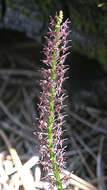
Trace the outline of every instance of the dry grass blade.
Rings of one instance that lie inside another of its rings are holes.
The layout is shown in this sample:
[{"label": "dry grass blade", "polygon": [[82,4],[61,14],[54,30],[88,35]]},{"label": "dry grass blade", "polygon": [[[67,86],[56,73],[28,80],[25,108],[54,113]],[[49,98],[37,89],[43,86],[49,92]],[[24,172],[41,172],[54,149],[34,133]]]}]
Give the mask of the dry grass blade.
[{"label": "dry grass blade", "polygon": [[20,122],[18,118],[14,117],[13,116],[5,105],[1,100],[0,102],[0,108],[2,108],[2,109],[7,116],[8,116],[11,121],[12,119],[13,124],[14,123],[23,129],[25,129],[30,132],[31,132],[31,131],[27,125],[25,126],[26,125],[22,124],[22,122]]},{"label": "dry grass blade", "polygon": [[98,127],[94,125],[88,121],[80,117],[80,116],[73,112],[70,113],[71,117],[72,117],[78,121],[82,123],[86,126],[91,128],[92,129],[102,133],[106,135],[107,135],[107,130],[100,127]]},{"label": "dry grass blade", "polygon": [[14,127],[14,130],[13,127],[12,127],[6,122],[2,122],[4,121],[0,122],[1,125],[3,129],[7,130],[8,131],[13,133],[14,134],[18,135],[23,138],[29,141],[35,145],[39,144],[38,143],[36,139],[35,139],[33,135],[32,136],[28,133],[27,132],[27,131],[22,129],[20,130],[19,130]]},{"label": "dry grass blade", "polygon": [[[97,175],[98,179],[102,177],[103,175],[102,161],[102,155],[103,147],[104,137],[101,137],[99,149],[99,152],[97,158]],[[98,189],[101,190],[106,190],[105,183],[102,179],[101,182],[99,179],[98,184]]]},{"label": "dry grass blade", "polygon": [[0,69],[0,75],[3,76],[7,76],[11,75],[15,76],[19,75],[20,76],[35,77],[40,79],[40,73],[38,72],[31,71],[27,70],[23,70],[13,69]]},{"label": "dry grass blade", "polygon": [[73,174],[70,174],[68,171],[64,170],[65,173],[69,176],[70,175],[71,180],[71,184],[74,185],[74,186],[80,188],[78,189],[87,190],[98,190],[98,189],[86,181],[77,176]]},{"label": "dry grass blade", "polygon": [[14,164],[19,175],[19,179],[20,178],[22,183],[25,190],[31,190],[29,189],[35,190],[35,187],[32,175],[31,174],[29,171],[30,170],[25,170],[25,168],[23,168],[23,166],[17,153],[15,149],[13,149],[7,137],[3,131],[1,129],[0,131],[0,135],[3,139],[7,146],[12,158]]},{"label": "dry grass blade", "polygon": [[[89,173],[90,177],[95,178],[95,177],[94,173],[93,173],[85,159],[85,158],[81,152],[82,151],[79,151],[79,155],[83,164],[86,168],[88,173]],[[78,146],[75,139],[72,137],[72,141],[76,149],[78,149]]]}]

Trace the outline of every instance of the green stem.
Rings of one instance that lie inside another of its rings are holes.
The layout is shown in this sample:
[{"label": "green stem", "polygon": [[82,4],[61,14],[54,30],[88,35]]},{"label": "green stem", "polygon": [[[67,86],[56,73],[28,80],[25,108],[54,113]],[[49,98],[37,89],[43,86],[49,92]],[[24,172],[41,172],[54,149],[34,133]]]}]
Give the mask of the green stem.
[{"label": "green stem", "polygon": [[[53,162],[53,167],[54,175],[56,179],[56,185],[58,186],[58,190],[64,190],[63,187],[61,179],[60,174],[58,167],[58,164],[54,162],[56,162],[56,156],[54,152],[53,134],[53,130],[54,116],[55,111],[54,108],[55,103],[54,101],[55,93],[56,73],[56,69],[57,57],[57,53],[55,49],[53,57],[52,69],[51,74],[51,78],[53,81],[53,87],[49,90],[51,90],[50,105],[49,108],[50,112],[48,124],[49,125],[48,130],[49,146],[50,154],[50,158],[51,160],[49,161]],[[62,11],[60,11],[59,16],[59,18],[56,25],[57,26],[56,29],[56,36],[58,40],[60,37],[61,36],[57,33],[60,31],[60,26],[63,18],[63,14]],[[60,44],[59,43],[56,47],[58,48]]]}]

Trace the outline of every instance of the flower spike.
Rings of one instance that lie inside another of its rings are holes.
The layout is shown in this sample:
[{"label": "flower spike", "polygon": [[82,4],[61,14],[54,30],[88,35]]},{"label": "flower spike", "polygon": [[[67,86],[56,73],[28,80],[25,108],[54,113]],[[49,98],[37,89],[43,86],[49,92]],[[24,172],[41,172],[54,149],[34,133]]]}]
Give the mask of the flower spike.
[{"label": "flower spike", "polygon": [[42,88],[42,93],[40,99],[40,106],[39,104],[40,116],[39,124],[38,126],[41,132],[37,132],[40,143],[41,163],[42,164],[44,169],[47,170],[48,174],[48,178],[52,184],[53,190],[55,186],[59,190],[64,190],[64,186],[63,185],[68,179],[62,171],[61,167],[65,166],[64,165],[64,156],[63,158],[65,147],[63,148],[62,143],[63,145],[63,140],[61,139],[62,135],[62,130],[64,123],[64,114],[62,114],[62,111],[64,107],[63,102],[65,98],[66,98],[64,93],[63,95],[62,85],[65,79],[64,76],[65,73],[68,68],[64,65],[64,62],[68,54],[67,50],[68,50],[67,44],[68,42],[67,37],[69,33],[68,28],[69,21],[67,20],[63,23],[62,24],[63,17],[63,13],[64,12],[60,11],[58,16],[57,14],[53,20],[50,16],[51,21],[50,26],[51,24],[51,28],[49,28],[48,36],[46,38],[47,42],[47,46],[44,47],[44,54],[46,58],[43,61],[44,64],[47,65],[47,69],[42,69],[42,74],[44,78],[45,79],[40,82],[40,84]]}]

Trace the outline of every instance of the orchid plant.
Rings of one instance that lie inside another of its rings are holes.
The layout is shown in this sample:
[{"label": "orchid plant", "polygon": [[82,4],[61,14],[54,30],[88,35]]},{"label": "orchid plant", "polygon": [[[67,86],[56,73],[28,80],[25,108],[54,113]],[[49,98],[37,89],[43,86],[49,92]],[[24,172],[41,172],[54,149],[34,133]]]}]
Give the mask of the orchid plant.
[{"label": "orchid plant", "polygon": [[44,52],[45,58],[43,62],[47,67],[47,69],[42,69],[42,74],[44,78],[40,83],[42,90],[39,107],[40,112],[39,125],[38,123],[39,132],[36,133],[38,136],[40,143],[40,148],[39,150],[41,154],[41,163],[48,174],[47,176],[49,180],[51,183],[53,190],[55,187],[59,190],[64,190],[64,188],[63,184],[68,180],[68,176],[63,172],[62,167],[63,167],[65,163],[64,158],[64,151],[65,147],[63,147],[62,130],[63,125],[64,127],[64,118],[65,116],[63,112],[64,104],[64,102],[63,102],[66,97],[63,91],[62,86],[63,83],[65,79],[64,75],[68,68],[64,63],[64,62],[66,58],[69,53],[68,51],[69,47],[67,47],[69,40],[67,40],[67,36],[69,35],[68,25],[70,20],[66,20],[64,23],[62,22],[63,18],[63,13],[64,12],[60,11],[58,16],[57,14],[53,20],[51,16],[50,19],[51,20],[50,25],[51,25],[49,29],[48,35],[46,36],[47,44],[44,48]]}]

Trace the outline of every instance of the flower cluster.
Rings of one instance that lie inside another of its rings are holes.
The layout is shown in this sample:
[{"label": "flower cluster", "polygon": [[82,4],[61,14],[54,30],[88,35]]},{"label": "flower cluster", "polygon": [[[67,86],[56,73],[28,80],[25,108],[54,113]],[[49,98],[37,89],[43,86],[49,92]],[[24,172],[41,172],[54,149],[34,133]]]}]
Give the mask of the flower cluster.
[{"label": "flower cluster", "polygon": [[57,14],[54,19],[50,18],[51,20],[49,31],[47,37],[46,35],[47,44],[44,48],[44,54],[46,58],[42,61],[47,67],[47,69],[42,69],[42,74],[44,78],[40,83],[40,84],[42,88],[42,93],[40,99],[39,109],[40,111],[39,126],[38,126],[40,131],[38,132],[37,133],[40,143],[41,163],[42,164],[44,169],[48,171],[48,177],[54,187],[57,186],[59,190],[64,190],[63,185],[65,178],[64,173],[63,176],[63,180],[61,177],[62,172],[61,167],[65,166],[64,165],[64,149],[62,145],[64,140],[60,137],[62,137],[62,128],[64,125],[64,114],[63,112],[64,104],[63,102],[66,97],[63,91],[62,86],[63,83],[65,79],[64,75],[67,70],[68,69],[66,65],[64,65],[65,58],[67,57],[69,47],[67,47],[68,42],[67,37],[69,33],[68,29],[68,25],[69,21],[67,19],[63,24],[62,21],[63,17],[63,13],[64,12],[60,11],[58,16]]}]

